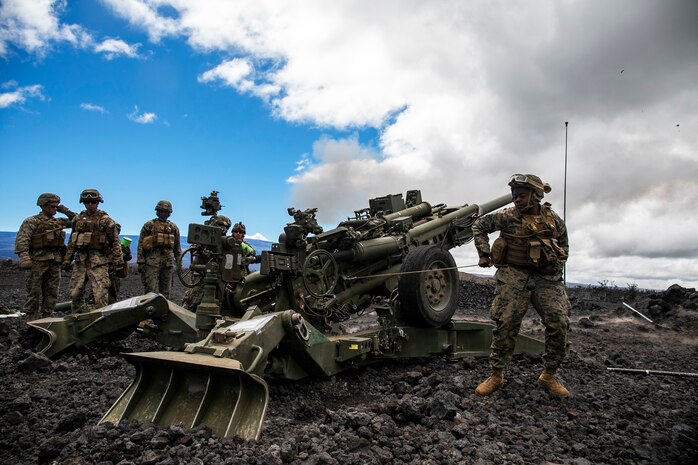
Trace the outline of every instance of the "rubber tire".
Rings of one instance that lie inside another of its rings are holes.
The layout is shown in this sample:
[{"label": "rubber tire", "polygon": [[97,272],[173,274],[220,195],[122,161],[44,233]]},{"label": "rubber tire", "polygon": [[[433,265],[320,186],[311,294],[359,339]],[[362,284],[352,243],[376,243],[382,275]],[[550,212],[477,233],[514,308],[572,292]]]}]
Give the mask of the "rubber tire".
[{"label": "rubber tire", "polygon": [[[408,273],[400,276],[398,283],[400,306],[402,317],[407,323],[415,326],[437,328],[443,326],[449,322],[456,310],[459,296],[459,278],[455,262],[450,252],[434,245],[419,247],[409,252],[402,264],[401,272]],[[426,276],[422,273],[413,273],[417,271],[428,270],[432,268],[449,268],[437,274]],[[439,289],[435,293],[433,284],[437,284]]]}]

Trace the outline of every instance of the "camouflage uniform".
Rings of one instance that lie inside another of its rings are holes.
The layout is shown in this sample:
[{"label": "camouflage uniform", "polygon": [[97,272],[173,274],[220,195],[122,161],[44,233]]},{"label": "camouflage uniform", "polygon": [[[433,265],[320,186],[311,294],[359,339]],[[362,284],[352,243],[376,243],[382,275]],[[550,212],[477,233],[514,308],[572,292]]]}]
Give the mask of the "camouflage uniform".
[{"label": "camouflage uniform", "polygon": [[[27,279],[27,300],[23,308],[30,320],[41,317],[50,317],[57,300],[60,281],[60,265],[66,250],[65,243],[66,234],[62,229],[70,227],[71,223],[70,219],[76,215],[65,207],[60,209],[69,218],[56,218],[44,211],[43,205],[50,202],[60,203],[60,198],[52,194],[42,194],[36,204],[42,207],[42,213],[26,218],[21,225],[17,234],[15,244],[15,253],[19,255],[22,268],[27,268],[30,259],[29,272]],[[48,199],[51,201],[39,205]]]},{"label": "camouflage uniform", "polygon": [[[117,301],[120,290],[121,279],[125,278],[128,273],[128,263],[132,258],[130,247],[120,243],[123,261],[123,267],[116,268],[115,266],[110,266],[109,274],[110,278],[110,286],[108,292],[108,303],[111,304]],[[120,233],[121,226],[117,223],[117,229]]]},{"label": "camouflage uniform", "polygon": [[250,263],[254,263],[256,259],[256,253],[253,247],[243,239],[246,233],[246,226],[241,222],[234,224],[232,231],[232,237],[239,242],[243,252],[243,263],[241,266],[243,276],[250,274],[249,265]]},{"label": "camouflage uniform", "polygon": [[[492,254],[487,234],[500,230],[500,236],[507,239],[507,250],[501,264],[496,263],[498,257],[493,257],[493,262],[498,268],[496,274],[496,293],[491,308],[491,316],[497,328],[493,331],[490,361],[493,368],[503,368],[511,360],[521,323],[530,302],[540,316],[545,326],[545,353],[543,357],[545,366],[549,370],[557,369],[565,357],[568,349],[567,336],[570,306],[562,281],[562,270],[569,248],[566,228],[563,221],[547,204],[541,205],[541,215],[528,215],[520,213],[516,208],[509,208],[477,219],[472,228],[476,250],[481,257]],[[524,255],[515,257],[517,250],[523,250],[525,242],[534,242],[542,245],[525,246],[529,250],[540,248],[540,255],[537,265],[527,264]],[[540,235],[548,236],[543,238],[552,245],[543,244]],[[518,248],[514,243],[518,239],[521,243]],[[557,261],[551,254],[558,254]]]},{"label": "camouflage uniform", "polygon": [[[73,260],[70,293],[73,312],[81,312],[86,310],[84,293],[87,282],[90,281],[95,308],[99,308],[108,305],[108,292],[111,282],[109,275],[109,266],[118,267],[124,266],[118,235],[117,223],[104,211],[97,209],[92,212],[84,210],[72,220],[72,231],[68,245],[68,249],[64,262],[64,266],[68,266]],[[95,190],[85,190],[83,194],[88,191],[95,192],[101,202],[101,195]],[[85,199],[81,193],[81,202]]]},{"label": "camouflage uniform", "polygon": [[[137,261],[140,270],[143,270],[142,277],[145,292],[158,292],[166,298],[169,298],[175,262],[179,260],[182,254],[180,242],[180,233],[178,227],[171,221],[159,217],[145,223],[141,230],[138,242]],[[161,201],[158,206],[165,202]],[[171,213],[171,204],[169,210]]]}]

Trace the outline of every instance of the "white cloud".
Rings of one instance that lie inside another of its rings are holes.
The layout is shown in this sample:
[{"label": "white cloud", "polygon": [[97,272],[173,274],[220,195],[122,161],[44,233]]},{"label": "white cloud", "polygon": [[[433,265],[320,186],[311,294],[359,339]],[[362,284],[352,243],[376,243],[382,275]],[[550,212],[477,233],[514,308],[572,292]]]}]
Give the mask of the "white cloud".
[{"label": "white cloud", "polygon": [[234,88],[241,93],[250,93],[265,100],[279,93],[280,87],[272,84],[255,82],[253,75],[255,70],[252,65],[248,60],[236,58],[236,59],[225,61],[214,68],[203,73],[198,78],[199,82],[206,83],[221,81],[226,85]]},{"label": "white cloud", "polygon": [[378,129],[377,147],[363,147],[354,136],[317,141],[311,158],[301,159],[298,171],[290,177],[294,205],[320,206],[320,217],[328,223],[365,204],[369,197],[420,187],[427,202],[457,204],[485,201],[507,192],[506,181],[513,172],[535,172],[554,187],[548,198],[557,210],[562,210],[565,121],[569,121],[568,221],[573,251],[568,270],[570,280],[627,276],[642,284],[652,282],[652,275],[698,285],[698,245],[690,239],[697,226],[687,219],[698,200],[698,66],[697,1],[570,1],[534,0],[528,2],[388,0],[374,3],[309,1],[303,3],[266,1],[242,2],[159,0],[104,0],[122,17],[146,30],[152,40],[183,36],[196,51],[229,57],[198,77],[202,83],[220,82],[240,92],[255,95],[267,102],[276,118],[340,130]]},{"label": "white cloud", "polygon": [[[10,92],[0,93],[0,108],[7,108],[11,106],[21,106],[29,98],[35,98],[39,100],[44,100],[45,98],[43,94],[43,87],[38,84],[29,86],[19,87]],[[7,84],[11,87],[16,84],[15,80],[2,85],[4,89]]]},{"label": "white cloud", "polygon": [[171,2],[155,0],[100,0],[105,4],[109,6],[116,14],[125,18],[130,22],[145,29],[147,32],[151,41],[155,42],[159,42],[161,38],[178,34],[180,29],[177,19],[165,17],[163,12],[157,9],[159,6],[164,8]]},{"label": "white cloud", "polygon": [[83,110],[96,112],[104,114],[109,112],[105,109],[105,108],[99,105],[94,104],[90,103],[81,103],[80,106]]},{"label": "white cloud", "polygon": [[0,4],[0,56],[8,55],[10,44],[40,56],[44,55],[54,42],[67,42],[75,46],[83,47],[91,42],[91,37],[81,26],[73,24],[61,24],[59,19],[67,5],[67,0],[3,0]]},{"label": "white cloud", "polygon": [[141,124],[150,124],[156,122],[158,118],[156,114],[151,112],[145,112],[141,113],[138,106],[134,106],[133,112],[128,115],[129,120]]},{"label": "white cloud", "polygon": [[258,232],[251,235],[247,236],[248,239],[251,239],[269,242],[271,241],[262,234]]},{"label": "white cloud", "polygon": [[108,61],[120,56],[125,56],[131,58],[138,58],[138,50],[141,44],[129,44],[122,40],[118,39],[109,38],[94,46],[95,52],[102,53]]}]

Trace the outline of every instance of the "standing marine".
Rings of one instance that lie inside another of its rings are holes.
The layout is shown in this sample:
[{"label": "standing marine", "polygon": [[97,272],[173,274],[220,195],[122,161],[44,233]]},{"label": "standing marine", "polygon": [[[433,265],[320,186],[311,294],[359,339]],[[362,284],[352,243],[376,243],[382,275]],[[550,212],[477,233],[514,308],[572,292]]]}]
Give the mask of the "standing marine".
[{"label": "standing marine", "polygon": [[141,230],[138,242],[137,257],[138,270],[142,275],[145,293],[152,292],[158,292],[169,299],[173,274],[174,265],[182,255],[180,240],[180,233],[178,227],[168,219],[173,211],[171,202],[162,200],[157,203],[155,209],[157,217],[145,223]]},{"label": "standing marine", "polygon": [[109,267],[118,268],[123,267],[123,259],[118,236],[119,232],[117,224],[106,212],[98,208],[99,203],[104,202],[101,195],[97,189],[84,189],[80,195],[80,203],[85,204],[85,209],[72,219],[72,231],[68,244],[68,248],[63,264],[65,268],[69,268],[72,262],[72,271],[70,289],[71,305],[73,312],[82,312],[88,310],[85,304],[85,288],[89,281],[96,309],[108,305],[108,290],[110,286]]},{"label": "standing marine", "polygon": [[[15,246],[15,253],[19,255],[19,268],[30,270],[27,280],[27,300],[23,308],[29,321],[43,317],[50,317],[54,308],[57,299],[60,282],[60,267],[66,251],[65,240],[66,234],[63,229],[71,227],[71,220],[76,214],[61,204],[61,200],[58,195],[51,193],[43,193],[38,198],[36,204],[42,210],[39,214],[26,218],[21,225],[16,237]],[[66,215],[68,218],[55,217],[57,211]]]},{"label": "standing marine", "polygon": [[[509,181],[514,207],[490,214],[477,219],[472,226],[474,241],[479,257],[479,266],[484,267],[496,266],[496,290],[490,313],[495,323],[490,356],[491,376],[477,386],[475,392],[485,397],[502,387],[504,370],[507,364],[511,360],[522,321],[530,302],[540,316],[545,327],[544,371],[538,379],[538,384],[550,394],[560,397],[568,397],[571,393],[556,379],[556,373],[568,351],[567,337],[570,305],[562,280],[563,271],[569,252],[567,229],[563,221],[550,207],[549,203],[540,204],[545,193],[552,189],[535,174],[514,174]],[[500,234],[490,248],[488,234],[499,230]]]}]

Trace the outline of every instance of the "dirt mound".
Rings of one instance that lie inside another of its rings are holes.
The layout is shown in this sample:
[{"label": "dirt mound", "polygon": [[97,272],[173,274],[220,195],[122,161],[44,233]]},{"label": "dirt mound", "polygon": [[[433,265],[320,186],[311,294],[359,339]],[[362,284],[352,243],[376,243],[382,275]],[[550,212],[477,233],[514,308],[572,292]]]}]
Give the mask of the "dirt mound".
[{"label": "dirt mound", "polygon": [[[488,398],[478,398],[472,390],[488,371],[486,359],[465,359],[453,363],[439,358],[387,363],[331,377],[294,382],[270,380],[270,405],[259,442],[218,438],[205,428],[186,430],[179,427],[160,428],[136,422],[97,426],[97,422],[131,381],[135,371],[118,353],[159,349],[156,343],[133,335],[122,341],[92,344],[51,361],[33,351],[37,340],[21,318],[0,317],[0,375],[4,381],[0,396],[0,447],[3,463],[24,464],[352,464],[596,464],[694,464],[698,456],[698,408],[695,403],[698,380],[694,378],[618,374],[607,370],[607,366],[698,372],[698,312],[690,308],[695,291],[655,293],[657,298],[639,292],[631,301],[626,291],[603,289],[571,289],[572,311],[571,352],[560,375],[574,395],[565,401],[549,397],[535,385],[542,361],[529,357],[516,358],[507,370],[504,388]],[[494,288],[491,280],[466,279],[461,286],[458,315],[486,322]],[[23,271],[0,267],[0,304],[10,310],[24,302]],[[682,327],[656,327],[622,306],[624,300],[639,310],[668,301]],[[542,339],[543,333],[537,314],[531,309],[524,322],[525,333]],[[138,274],[123,280],[122,297],[141,294]],[[180,302],[183,289],[177,285],[172,299]]]}]

